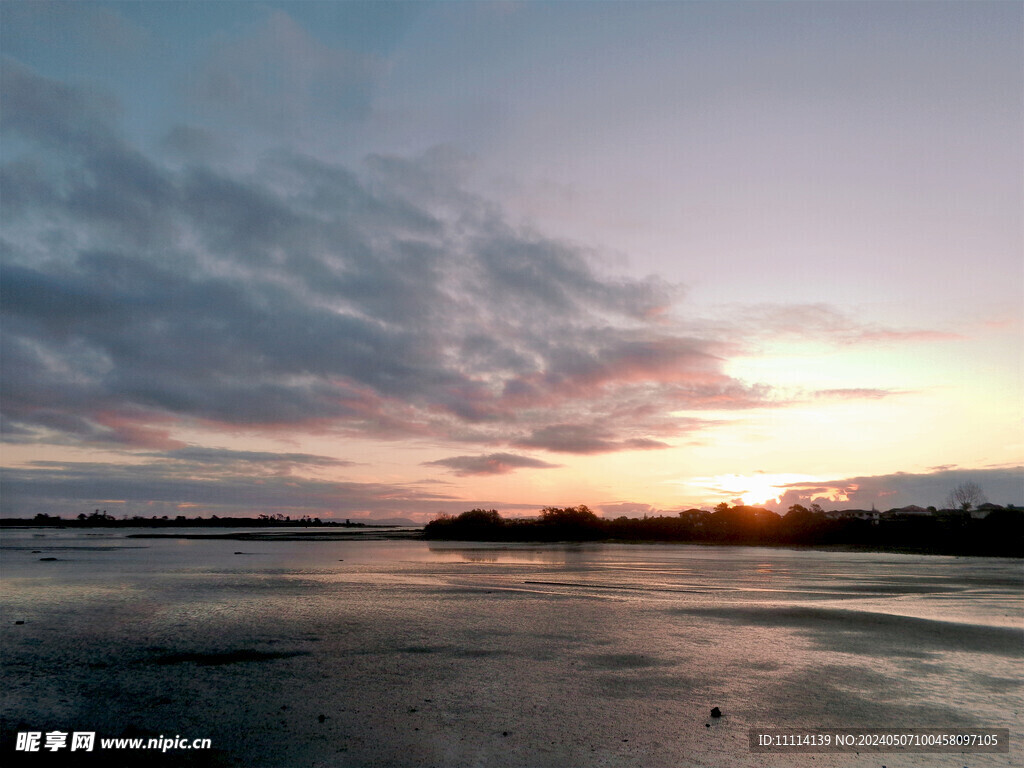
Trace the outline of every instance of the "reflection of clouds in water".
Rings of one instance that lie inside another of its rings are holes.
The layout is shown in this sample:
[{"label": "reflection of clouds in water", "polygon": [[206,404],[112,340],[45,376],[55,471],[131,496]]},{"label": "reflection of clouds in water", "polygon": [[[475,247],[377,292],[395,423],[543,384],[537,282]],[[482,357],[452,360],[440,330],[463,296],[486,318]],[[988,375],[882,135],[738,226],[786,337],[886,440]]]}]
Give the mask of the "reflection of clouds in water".
[{"label": "reflection of clouds in water", "polygon": [[598,550],[593,546],[574,544],[570,545],[512,546],[506,545],[482,546],[476,543],[472,545],[461,545],[457,544],[429,544],[429,551],[441,561],[458,561],[474,563],[485,563],[530,564],[537,563],[560,564],[589,561]]},{"label": "reflection of clouds in water", "polygon": [[[838,609],[825,607],[764,605],[758,606],[707,607],[677,609],[682,614],[746,625],[793,628],[826,650],[874,656],[905,656],[913,658],[926,658],[941,651],[986,653],[1015,657],[1024,657],[1024,631],[1018,628],[963,624],[890,614]],[[885,635],[889,640],[880,643],[878,635]]]}]

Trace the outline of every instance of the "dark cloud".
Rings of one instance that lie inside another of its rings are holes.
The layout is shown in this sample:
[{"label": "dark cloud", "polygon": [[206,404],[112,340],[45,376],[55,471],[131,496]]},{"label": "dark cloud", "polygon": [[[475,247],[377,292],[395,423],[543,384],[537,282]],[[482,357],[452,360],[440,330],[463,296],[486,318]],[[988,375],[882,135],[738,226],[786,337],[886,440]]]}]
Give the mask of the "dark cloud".
[{"label": "dark cloud", "polygon": [[[698,428],[702,423],[670,415],[682,409],[745,407],[765,401],[766,391],[738,383],[723,373],[724,347],[706,338],[676,334],[662,318],[678,293],[660,281],[603,277],[592,268],[586,251],[507,224],[495,207],[463,191],[457,183],[458,163],[441,151],[418,160],[374,157],[365,173],[280,151],[246,172],[203,163],[171,168],[126,144],[93,94],[39,76],[15,63],[5,69],[4,128],[26,148],[3,169],[5,235],[2,274],[5,438],[116,445],[162,450],[182,449],[169,435],[183,425],[325,430],[378,438],[418,436],[580,453],[665,447],[664,439]],[[180,125],[174,136],[186,145],[208,137]]]},{"label": "dark cloud", "polygon": [[[458,455],[432,463],[464,476],[557,466],[503,448],[582,454],[658,449],[716,423],[679,413],[741,409],[789,402],[769,387],[736,381],[724,371],[741,338],[795,333],[844,341],[879,342],[894,335],[820,307],[762,309],[731,324],[685,328],[670,314],[680,290],[661,281],[609,277],[596,271],[586,250],[510,223],[494,205],[464,191],[460,156],[442,148],[415,159],[374,156],[359,170],[288,152],[270,153],[244,168],[219,156],[217,135],[181,124],[161,147],[185,160],[174,166],[127,143],[118,129],[116,104],[101,94],[47,79],[8,59],[0,69],[5,104],[0,115],[9,158],[1,169],[0,334],[3,439],[11,442],[79,445],[134,452],[126,465],[38,464],[4,473],[3,514],[73,513],[112,503],[130,514],[198,514],[427,515],[501,503],[456,499],[427,484],[356,483],[317,479],[348,464],[325,457],[187,446],[178,436],[187,428],[288,434],[304,430],[348,438],[413,439],[478,445],[478,455]],[[243,47],[210,64],[203,77],[234,75],[243,101],[256,65]],[[310,96],[331,60],[314,48],[309,72],[284,72]],[[876,399],[892,392],[862,389],[811,393],[811,397]],[[279,18],[278,39],[297,46],[302,38]],[[793,488],[793,498],[803,501],[814,489]],[[357,78],[369,74],[350,62]]]},{"label": "dark cloud", "polygon": [[884,510],[911,505],[943,507],[951,490],[963,482],[973,482],[981,486],[989,500],[1001,504],[1024,505],[1024,467],[1002,467],[990,469],[970,469],[940,468],[928,473],[901,473],[840,479],[823,482],[790,484],[778,503],[769,505],[784,511],[794,504],[821,503],[825,509],[877,509]]},{"label": "dark cloud", "polygon": [[668,444],[649,438],[637,437],[622,439],[615,439],[615,434],[608,429],[597,425],[561,424],[536,429],[529,437],[516,441],[517,446],[539,448],[554,452],[580,454],[594,454],[628,450],[646,450],[668,448]]},{"label": "dark cloud", "polygon": [[375,518],[400,517],[426,522],[443,513],[456,513],[473,508],[499,508],[513,514],[521,510],[535,511],[539,505],[509,504],[491,499],[467,499],[445,492],[446,483],[433,479],[401,483],[358,482],[309,478],[308,471],[344,468],[352,463],[315,455],[188,447],[167,451],[136,454],[133,463],[36,461],[18,469],[2,469],[3,494],[0,498],[0,517],[30,517],[38,513],[71,517],[100,507],[117,516],[250,516],[274,514],[328,518],[363,517]]},{"label": "dark cloud", "polygon": [[161,147],[173,155],[189,161],[203,163],[215,163],[233,154],[231,146],[214,132],[193,126],[180,124],[172,127],[161,141]]},{"label": "dark cloud", "polygon": [[4,494],[0,506],[2,516],[31,516],[40,512],[68,517],[100,507],[116,515],[186,515],[253,516],[263,513],[327,517],[407,515],[426,520],[439,511],[461,511],[468,503],[449,495],[430,491],[415,483],[393,484],[328,481],[294,477],[288,473],[237,473],[216,464],[203,467],[203,461],[176,462],[158,461],[145,464],[71,463],[39,462],[28,468],[3,470]]},{"label": "dark cloud", "polygon": [[103,93],[70,86],[57,81],[37,76],[14,59],[4,56],[0,61],[0,90],[4,95],[4,108],[0,113],[0,129],[17,132],[52,147],[76,150],[96,151],[113,139],[112,127],[109,122],[111,115],[117,108],[113,98]]},{"label": "dark cloud", "polygon": [[338,468],[353,466],[354,462],[329,457],[303,453],[286,453],[259,451],[250,451],[192,446],[188,446],[159,453],[148,455],[184,466],[191,473],[201,473],[215,469],[220,472],[227,468],[237,468],[242,471],[250,472],[257,468],[282,474],[286,474],[300,468],[306,469],[327,467]]},{"label": "dark cloud", "polygon": [[457,456],[425,463],[425,465],[446,467],[452,470],[457,476],[492,475],[506,474],[521,468],[556,468],[560,465],[553,464],[521,455],[505,453],[494,453],[489,455],[473,456]]}]

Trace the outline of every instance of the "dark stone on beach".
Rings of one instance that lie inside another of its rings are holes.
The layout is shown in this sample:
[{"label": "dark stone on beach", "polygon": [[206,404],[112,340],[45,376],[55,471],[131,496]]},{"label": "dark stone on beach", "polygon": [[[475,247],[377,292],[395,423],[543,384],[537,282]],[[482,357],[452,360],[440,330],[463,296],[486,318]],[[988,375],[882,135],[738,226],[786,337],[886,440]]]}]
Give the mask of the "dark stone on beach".
[{"label": "dark stone on beach", "polygon": [[30,553],[37,554],[41,553],[41,550],[34,550]]},{"label": "dark stone on beach", "polygon": [[706,723],[706,727],[710,728],[710,723]]},{"label": "dark stone on beach", "polygon": [[503,731],[503,736],[506,737],[510,734],[509,733],[508,731]]},{"label": "dark stone on beach", "polygon": [[243,552],[237,551],[233,553],[236,555],[241,555],[246,554]]},{"label": "dark stone on beach", "polygon": [[17,620],[13,623],[15,623],[15,625],[24,625],[26,621],[22,620]]},{"label": "dark stone on beach", "polygon": [[322,714],[321,713],[318,717],[318,721],[321,723],[325,722],[326,718],[326,715]]},{"label": "dark stone on beach", "polygon": [[711,717],[718,718],[722,716],[721,710],[717,706],[711,709]]},{"label": "dark stone on beach", "polygon": [[46,557],[44,558],[40,558],[40,562],[57,561],[57,557]]}]

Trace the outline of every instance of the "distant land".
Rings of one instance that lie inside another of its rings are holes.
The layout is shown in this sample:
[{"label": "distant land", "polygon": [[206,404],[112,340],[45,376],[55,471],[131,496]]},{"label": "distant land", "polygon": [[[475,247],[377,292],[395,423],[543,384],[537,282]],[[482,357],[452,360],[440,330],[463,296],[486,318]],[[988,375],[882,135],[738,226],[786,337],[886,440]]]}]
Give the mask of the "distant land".
[{"label": "distant land", "polygon": [[369,520],[333,519],[323,520],[318,517],[303,516],[294,518],[282,514],[274,515],[259,515],[255,517],[219,517],[155,516],[149,517],[137,516],[117,518],[104,511],[96,510],[89,514],[82,513],[75,517],[65,519],[55,515],[38,514],[32,518],[12,518],[0,519],[0,527],[111,527],[115,528],[126,527],[180,528],[185,527],[279,528],[312,527],[343,528],[414,527],[422,527],[422,524],[407,518],[386,518]]}]

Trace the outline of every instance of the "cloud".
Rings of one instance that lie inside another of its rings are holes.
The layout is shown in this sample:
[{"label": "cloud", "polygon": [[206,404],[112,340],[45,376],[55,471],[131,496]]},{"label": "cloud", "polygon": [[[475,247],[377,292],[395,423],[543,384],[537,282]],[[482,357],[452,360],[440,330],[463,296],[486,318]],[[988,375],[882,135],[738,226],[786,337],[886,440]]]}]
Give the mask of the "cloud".
[{"label": "cloud", "polygon": [[362,517],[376,518],[401,517],[427,522],[441,513],[456,513],[473,508],[498,508],[512,513],[524,510],[535,511],[539,505],[506,503],[490,499],[467,499],[445,491],[446,484],[433,479],[392,483],[331,480],[307,476],[309,471],[344,469],[353,463],[310,454],[245,451],[190,446],[169,451],[136,454],[132,463],[36,461],[19,468],[3,468],[1,476],[4,492],[0,500],[0,517],[31,517],[39,513],[71,517],[100,507],[117,516],[255,516],[262,513],[329,518]]},{"label": "cloud", "polygon": [[290,474],[299,469],[324,468],[341,468],[354,466],[355,462],[324,456],[302,453],[285,453],[265,451],[247,451],[190,445],[160,453],[140,454],[165,460],[167,466],[179,466],[191,475],[231,470],[243,472],[261,471],[279,474]]},{"label": "cloud", "polygon": [[449,468],[458,476],[493,475],[507,474],[521,468],[557,468],[558,465],[519,455],[504,453],[494,453],[489,455],[473,456],[457,456],[424,463],[429,466],[441,466]]},{"label": "cloud", "polygon": [[[168,165],[123,140],[108,99],[95,92],[54,81],[8,59],[3,68],[3,135],[16,138],[11,159],[1,168],[3,229],[0,281],[3,439],[172,452],[186,447],[175,434],[185,428],[332,433],[349,437],[432,440],[579,454],[658,449],[716,423],[679,413],[787,404],[778,391],[733,379],[725,369],[755,319],[767,333],[810,333],[841,340],[889,338],[882,329],[862,325],[824,306],[758,308],[738,326],[686,325],[671,318],[682,291],[662,281],[610,276],[596,271],[588,250],[510,223],[496,206],[460,186],[461,158],[443,147],[415,159],[376,155],[356,169],[281,149],[246,167],[206,160],[212,147],[210,132],[179,125],[167,141],[193,156],[188,165]],[[265,33],[293,53],[303,37],[283,15],[269,20]],[[891,394],[876,388],[818,393],[826,398],[876,398]],[[303,73],[315,79],[331,59],[314,45]],[[251,49],[224,52],[228,63],[256,67]]]},{"label": "cloud", "polygon": [[621,439],[614,439],[614,432],[598,425],[560,424],[536,429],[529,437],[518,440],[516,444],[524,447],[541,448],[553,452],[579,454],[594,454],[628,450],[650,450],[668,448],[668,444],[650,438],[636,437]]},{"label": "cloud", "polygon": [[926,473],[898,473],[802,483],[794,483],[784,486],[787,490],[776,503],[768,505],[776,509],[785,510],[794,504],[821,503],[826,509],[869,509],[873,507],[883,510],[911,505],[944,507],[950,490],[964,482],[974,482],[981,486],[989,500],[1001,504],[1024,504],[1024,466],[984,469],[951,468],[941,467]]},{"label": "cloud", "polygon": [[916,328],[902,329],[892,328],[850,315],[825,303],[783,305],[775,304],[761,304],[735,308],[733,313],[735,326],[743,328],[747,338],[794,338],[815,340],[839,345],[907,343],[952,341],[964,338],[962,334],[952,331]]},{"label": "cloud", "polygon": [[832,400],[876,400],[897,395],[906,394],[906,392],[902,391],[873,388],[835,388],[831,389],[813,391],[812,395],[815,399]]},{"label": "cloud", "polygon": [[[261,513],[327,517],[408,515],[427,520],[440,510],[459,511],[468,503],[444,493],[432,492],[415,483],[401,484],[343,482],[296,477],[286,471],[239,472],[216,461],[211,465],[196,458],[185,462],[159,460],[144,464],[75,463],[39,462],[27,468],[3,470],[4,495],[0,509],[2,516],[31,516],[39,512],[70,517],[100,506],[117,515],[177,515],[254,516]],[[241,461],[259,464],[263,460],[248,456]],[[233,459],[227,453],[221,459]]]},{"label": "cloud", "polygon": [[[382,438],[418,437],[585,453],[665,447],[664,439],[702,426],[671,412],[707,407],[751,407],[769,394],[724,374],[724,344],[674,331],[664,316],[679,292],[656,279],[637,280],[600,275],[584,250],[508,223],[493,205],[460,189],[451,154],[434,152],[420,159],[374,157],[363,172],[288,152],[270,153],[248,171],[210,165],[169,166],[125,143],[94,94],[45,78],[17,64],[4,68],[5,85],[14,95],[4,112],[4,129],[27,148],[3,169],[5,234],[2,273],[5,438],[173,450],[175,428],[188,426],[323,431]],[[180,128],[175,135],[186,144],[205,135]]]},{"label": "cloud", "polygon": [[67,85],[58,81],[38,76],[10,57],[4,56],[0,60],[0,86],[4,95],[4,108],[0,115],[0,128],[28,136],[49,146],[71,150],[92,149],[99,150],[114,137],[109,120],[110,114],[117,109],[115,100],[105,93]]},{"label": "cloud", "polygon": [[630,517],[642,517],[648,515],[660,514],[662,512],[649,504],[633,502],[618,502],[613,503],[597,505],[597,509],[603,517],[612,518],[623,516]]},{"label": "cloud", "polygon": [[179,124],[172,127],[163,138],[161,142],[161,147],[173,155],[191,162],[206,163],[214,163],[233,156],[233,149],[231,145],[215,132],[194,126]]}]

